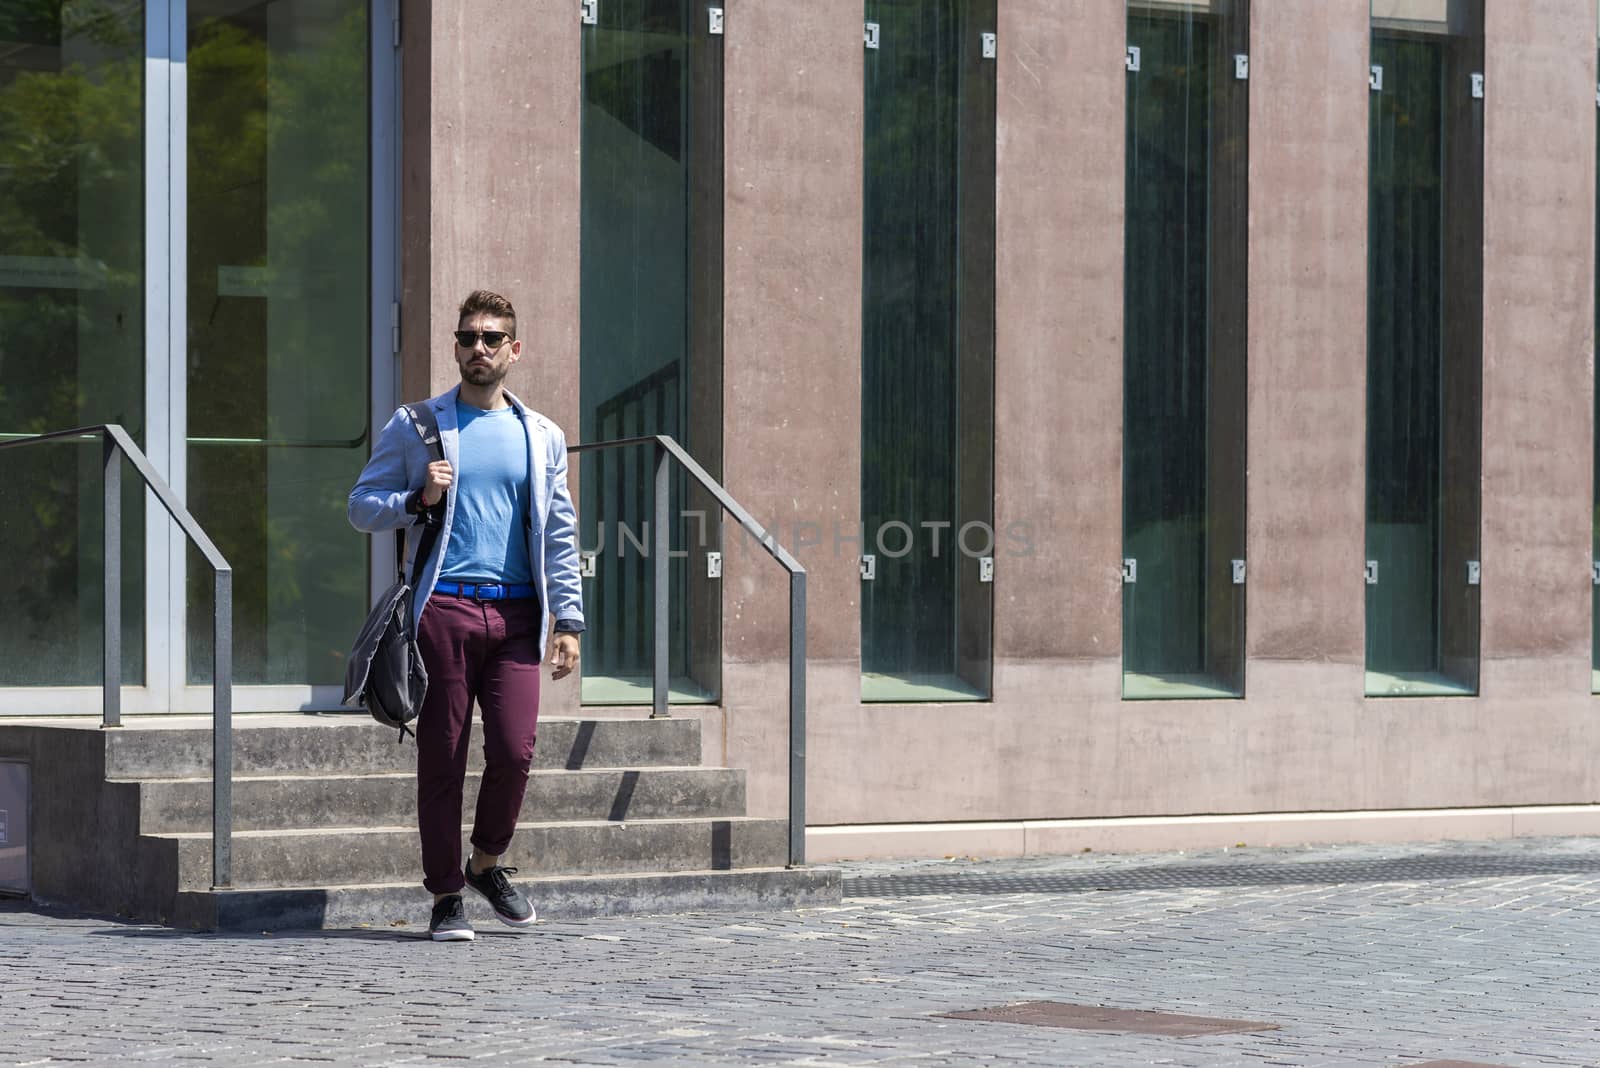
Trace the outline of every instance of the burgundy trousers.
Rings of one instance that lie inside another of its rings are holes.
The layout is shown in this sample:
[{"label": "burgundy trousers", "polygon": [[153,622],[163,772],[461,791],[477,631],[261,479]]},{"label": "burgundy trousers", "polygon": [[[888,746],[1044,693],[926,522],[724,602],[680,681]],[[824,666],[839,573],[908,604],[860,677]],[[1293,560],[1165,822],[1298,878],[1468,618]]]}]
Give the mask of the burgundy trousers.
[{"label": "burgundy trousers", "polygon": [[520,812],[535,745],[540,690],[538,642],[543,610],[538,599],[481,601],[435,592],[427,601],[420,620],[418,642],[430,682],[417,721],[417,803],[425,888],[436,895],[459,892],[464,886],[461,838],[464,784],[471,740],[471,708],[477,702],[483,723],[485,768],[478,794],[471,843],[485,855],[506,853]]}]

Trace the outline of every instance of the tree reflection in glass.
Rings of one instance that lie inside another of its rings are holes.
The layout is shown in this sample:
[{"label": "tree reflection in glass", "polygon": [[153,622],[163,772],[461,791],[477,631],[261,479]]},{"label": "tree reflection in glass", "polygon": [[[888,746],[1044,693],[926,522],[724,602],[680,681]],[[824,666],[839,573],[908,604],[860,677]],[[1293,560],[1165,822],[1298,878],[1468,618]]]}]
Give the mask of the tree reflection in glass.
[{"label": "tree reflection in glass", "polygon": [[[370,364],[368,274],[368,20],[366,0],[279,0],[257,3],[192,0],[188,8],[188,505],[234,567],[236,678],[247,684],[335,684],[342,681],[347,645],[367,606],[367,539],[350,536],[343,501],[365,458]],[[210,573],[191,549],[187,596],[190,682],[204,682],[210,673]]]},{"label": "tree reflection in glass", "polygon": [[[10,0],[0,6],[0,435],[20,435],[106,422],[119,422],[143,443],[144,261],[143,4],[94,1]],[[57,443],[8,452],[0,461],[6,485],[6,507],[0,510],[0,557],[14,562],[0,619],[0,686],[89,685],[99,682],[102,626],[100,444]],[[123,507],[123,674],[130,684],[143,679],[143,492],[126,479]]]}]

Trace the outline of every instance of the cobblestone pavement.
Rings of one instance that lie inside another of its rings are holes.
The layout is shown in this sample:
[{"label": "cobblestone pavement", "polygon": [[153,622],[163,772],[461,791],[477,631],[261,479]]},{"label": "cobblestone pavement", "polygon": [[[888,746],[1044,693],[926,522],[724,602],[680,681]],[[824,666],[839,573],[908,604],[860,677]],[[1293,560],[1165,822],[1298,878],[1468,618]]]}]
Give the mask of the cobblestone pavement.
[{"label": "cobblestone pavement", "polygon": [[[133,1061],[198,1065],[314,1062],[361,1065],[460,1063],[839,1065],[1411,1065],[1443,1060],[1505,1065],[1600,1066],[1600,840],[1551,839],[1510,842],[1032,859],[847,865],[843,906],[794,914],[718,915],[545,922],[525,934],[498,927],[477,902],[478,941],[438,945],[425,940],[423,908],[407,928],[197,935],[54,913],[19,902],[0,903],[0,1065]],[[1038,999],[1274,1023],[1278,1029],[1194,1038],[1172,1038],[941,1018],[940,1014]]]}]

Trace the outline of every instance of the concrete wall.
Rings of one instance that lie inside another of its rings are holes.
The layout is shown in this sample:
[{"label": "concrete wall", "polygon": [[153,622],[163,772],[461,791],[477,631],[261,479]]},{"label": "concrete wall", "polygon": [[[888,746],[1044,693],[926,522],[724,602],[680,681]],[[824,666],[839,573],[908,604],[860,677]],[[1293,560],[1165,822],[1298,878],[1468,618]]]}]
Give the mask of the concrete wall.
[{"label": "concrete wall", "polygon": [[1585,689],[1590,679],[1591,594],[1574,576],[1588,570],[1591,552],[1594,328],[1596,118],[1590,92],[1595,84],[1596,5],[1578,0],[1536,0],[1513,7],[1488,3],[1486,97],[1483,551],[1482,621],[1484,650],[1482,691],[1486,698],[1557,700]]},{"label": "concrete wall", "polygon": [[1122,0],[1101,0],[1065,5],[1044,0],[1000,4],[997,133],[996,528],[1029,532],[1029,555],[1000,554],[995,579],[995,688],[1044,695],[1060,684],[1060,671],[1073,672],[1077,685],[1101,688],[1120,672],[1123,220],[1126,73],[1122,54],[1126,18]]},{"label": "concrete wall", "polygon": [[1366,402],[1367,155],[1369,90],[1364,77],[1369,47],[1367,0],[1292,0],[1252,5],[1249,334],[1247,693],[1274,702],[1310,693],[1359,697],[1364,687],[1364,590],[1365,441],[1360,429]]},{"label": "concrete wall", "polygon": [[23,836],[29,844],[31,895],[33,901],[111,914],[121,911],[150,919],[162,919],[150,908],[153,902],[170,900],[177,887],[175,865],[163,862],[163,844],[138,840],[139,788],[126,782],[107,781],[107,739],[111,736],[94,720],[85,716],[66,730],[61,722],[50,725],[0,722],[0,757],[20,761],[30,768],[30,812],[12,812],[12,820],[30,819]]},{"label": "concrete wall", "polygon": [[[1600,801],[1600,722],[1589,685],[1596,28],[1592,0],[1489,4],[1486,102],[1482,697],[1378,700],[1362,697],[1368,0],[1274,0],[1253,5],[1251,80],[1247,697],[1238,700],[1120,701],[1120,586],[1124,0],[1002,0],[999,29],[996,527],[1025,524],[1032,552],[997,561],[994,700],[976,704],[862,705],[856,549],[825,544],[799,552],[809,570],[810,824],[948,824],[916,848],[982,848],[981,822],[1578,804]],[[796,521],[853,529],[859,517],[862,64],[859,0],[728,0],[726,55],[724,481],[758,519],[792,535]],[[461,292],[496,283],[537,311],[524,322],[531,354],[514,387],[570,427],[577,413],[578,35],[547,32],[572,15],[567,3],[409,3],[409,42],[429,26],[429,47],[406,60],[406,381],[452,382],[444,336]],[[779,568],[732,537],[724,548],[724,704],[704,711],[712,755],[750,770],[751,812],[782,813],[784,804],[787,589]],[[863,835],[834,854],[892,849]],[[487,37],[475,28],[490,9],[506,28]],[[508,157],[491,165],[484,144],[507,145]]]},{"label": "concrete wall", "polygon": [[[441,391],[460,382],[449,335],[456,325],[458,304],[472,289],[488,288],[506,295],[516,308],[524,355],[508,376],[507,388],[554,420],[576,440],[578,420],[578,358],[581,56],[575,4],[564,0],[402,0],[402,379],[401,394],[409,400]],[[545,713],[577,712],[577,681],[544,686]],[[571,33],[550,32],[556,26],[571,26]]]},{"label": "concrete wall", "polygon": [[[993,704],[898,707],[813,704],[809,822],[826,825],[949,822],[947,842],[1000,841],[959,822],[1586,803],[1600,797],[1593,752],[1600,737],[1588,684],[1592,385],[1595,10],[1579,0],[1491,9],[1488,48],[1483,525],[1484,582],[1483,697],[1369,701],[1363,695],[1366,198],[1368,3],[1364,0],[1290,0],[1252,5],[1247,698],[1233,701],[1120,702],[1119,613],[1123,4],[1002,4],[999,118],[997,524],[1033,519],[1040,533],[1034,558],[1001,562],[996,579],[996,672]],[[865,831],[854,840],[861,854],[894,850]],[[918,850],[939,852],[936,835],[919,838]]]}]

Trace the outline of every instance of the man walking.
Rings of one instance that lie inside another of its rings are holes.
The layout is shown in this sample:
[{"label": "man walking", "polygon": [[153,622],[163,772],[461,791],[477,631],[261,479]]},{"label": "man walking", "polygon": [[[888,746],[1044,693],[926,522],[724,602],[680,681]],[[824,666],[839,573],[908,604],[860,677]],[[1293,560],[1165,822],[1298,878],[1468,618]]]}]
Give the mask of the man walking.
[{"label": "man walking", "polygon": [[[407,555],[414,555],[424,522],[443,524],[414,596],[418,642],[430,682],[417,722],[417,805],[425,887],[435,895],[429,931],[435,941],[473,940],[460,893],[467,886],[486,898],[500,921],[519,929],[535,923],[535,908],[507,877],[518,869],[499,865],[515,831],[533,755],[540,693],[539,674],[553,614],[556,632],[549,641],[553,680],[563,679],[576,669],[584,624],[573,506],[567,487],[566,439],[560,428],[504,390],[502,381],[523,350],[510,300],[480,289],[461,303],[454,339],[461,384],[425,402],[437,423],[444,459],[435,461],[404,407],[385,426],[347,504],[351,524],[366,533],[409,527]],[[466,865],[461,858],[462,805],[474,700],[482,711],[485,762]]]}]

